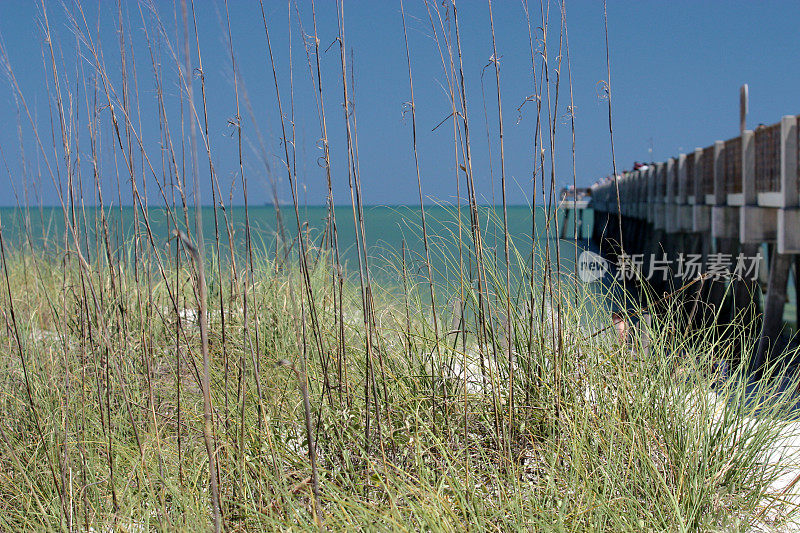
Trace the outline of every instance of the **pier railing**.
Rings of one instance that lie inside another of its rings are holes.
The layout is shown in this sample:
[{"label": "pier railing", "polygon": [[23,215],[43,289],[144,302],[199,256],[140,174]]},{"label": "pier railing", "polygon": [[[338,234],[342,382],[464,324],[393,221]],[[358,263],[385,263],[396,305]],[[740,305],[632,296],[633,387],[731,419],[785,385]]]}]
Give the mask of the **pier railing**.
[{"label": "pier railing", "polygon": [[[723,168],[723,181],[725,185],[725,195],[741,195],[742,191],[741,170],[742,166],[741,137],[737,137],[726,141],[722,144],[722,156],[724,161]],[[741,199],[735,200],[729,198],[725,201],[733,205],[741,205]]]},{"label": "pier railing", "polygon": [[[720,141],[686,154],[679,154],[662,163],[650,164],[648,168],[626,172],[616,177],[620,196],[619,209],[623,216],[648,221],[656,229],[662,229],[669,233],[697,233],[710,232],[712,237],[734,238],[743,243],[776,242],[779,253],[800,253],[800,165],[798,161],[798,146],[800,139],[797,115],[787,115],[778,123],[744,131],[742,135],[725,141]],[[614,178],[609,176],[592,186],[592,206],[599,212],[616,213],[618,209]]]}]

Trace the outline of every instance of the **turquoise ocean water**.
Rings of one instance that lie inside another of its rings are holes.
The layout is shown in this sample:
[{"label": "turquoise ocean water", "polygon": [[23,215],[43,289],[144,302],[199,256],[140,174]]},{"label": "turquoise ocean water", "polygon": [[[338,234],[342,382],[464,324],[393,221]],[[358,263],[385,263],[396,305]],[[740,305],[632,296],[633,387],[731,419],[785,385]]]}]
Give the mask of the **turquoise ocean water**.
[{"label": "turquoise ocean water", "polygon": [[[389,287],[400,284],[401,254],[405,244],[406,272],[419,281],[427,279],[419,206],[364,206],[363,215],[370,271],[375,281]],[[547,212],[543,207],[509,206],[508,225],[512,246],[512,273],[519,274],[520,269],[530,269],[532,251],[536,251],[536,263],[541,273],[546,247],[550,250],[551,264],[555,265],[557,241],[562,279],[574,279],[576,255],[585,249],[595,249],[588,239],[593,219],[591,210],[587,210],[578,240],[574,241],[572,220],[568,224],[564,239],[557,239],[555,222],[551,220],[548,231]],[[173,223],[167,210],[159,207],[136,212],[129,206],[105,208],[110,244],[122,261],[132,256],[136,236],[145,249],[151,246],[168,257],[174,253]],[[21,208],[1,207],[0,224],[7,249],[24,251],[29,244],[37,251],[59,254],[65,243],[65,215],[62,207],[41,207]],[[433,205],[425,207],[432,262],[438,283],[454,282],[458,279],[459,249],[457,245],[460,224],[465,265],[469,265],[470,233],[468,208],[450,206]],[[288,250],[289,261],[297,261],[297,218],[292,206],[281,206],[280,211],[284,229],[282,238],[278,223],[278,211],[272,206],[255,206],[248,209],[253,246],[259,256],[275,257],[276,250]],[[235,206],[217,210],[217,229],[212,207],[201,208],[206,255],[211,258],[218,231],[223,262],[228,261],[230,242],[236,255],[245,258],[245,207]],[[500,275],[504,275],[503,211],[500,206],[482,206],[479,211],[485,253]],[[353,278],[358,274],[358,260],[353,210],[351,206],[337,206],[335,210],[340,256],[346,272]],[[99,208],[86,207],[75,211],[76,226],[80,228],[80,241],[89,256],[106,252],[98,249],[96,236],[101,233],[102,217]],[[322,206],[306,206],[299,209],[300,222],[312,251],[319,248],[328,219],[327,207]],[[784,320],[793,324],[796,316],[793,282],[791,282]],[[611,289],[607,279],[603,284],[594,284],[595,292]],[[194,211],[187,212],[192,233],[194,229]],[[563,213],[558,213],[558,228],[563,225]],[[181,209],[177,215],[182,222],[184,214]],[[145,223],[145,214],[149,225],[149,233]]]},{"label": "turquoise ocean water", "polygon": [[[405,244],[407,271],[419,273],[424,255],[420,206],[364,206],[363,217],[370,269],[376,279],[390,281],[395,278]],[[124,257],[132,252],[134,238],[167,254],[174,245],[171,237],[174,226],[168,211],[161,207],[135,211],[133,207],[112,207],[105,210],[110,243]],[[65,215],[62,207],[0,208],[0,220],[6,245],[18,250],[29,242],[37,249],[58,251],[65,241]],[[441,277],[453,276],[457,264],[459,226],[464,244],[470,240],[469,210],[447,206],[436,205],[425,207],[432,261]],[[543,207],[511,206],[507,209],[509,236],[522,262],[512,260],[512,269],[530,261],[532,249],[543,257],[546,246],[554,263],[556,243],[555,223],[552,219],[548,233],[547,213]],[[279,208],[284,232],[279,231],[278,212],[273,206],[255,206],[248,209],[253,246],[256,250],[273,256],[282,243],[289,247],[290,258],[296,258],[297,218],[292,205]],[[202,208],[203,229],[207,254],[211,251],[218,232],[224,261],[232,242],[235,254],[243,256],[245,249],[245,207],[237,206],[217,210],[216,215],[211,207]],[[480,221],[486,254],[500,266],[504,265],[503,212],[500,206],[481,206]],[[340,255],[349,273],[357,272],[358,260],[353,210],[351,206],[336,206],[335,213]],[[101,211],[94,207],[85,207],[72,213],[81,232],[81,242],[89,254],[96,250],[97,235],[103,235]],[[308,242],[313,249],[319,247],[328,219],[328,212],[325,206],[300,207],[299,218]],[[575,243],[572,238],[574,228],[570,224],[566,232],[568,239],[559,241],[562,270],[574,269]],[[592,217],[589,211],[577,243],[580,248],[588,246],[587,236]],[[194,229],[194,212],[189,210],[190,231]],[[177,215],[181,222],[185,216],[181,209]],[[564,216],[559,213],[559,227]]]},{"label": "turquoise ocean water", "polygon": [[[409,279],[424,283],[427,279],[419,206],[364,206],[363,213],[370,272],[374,280],[386,288],[399,287],[403,243],[406,251],[406,269]],[[548,246],[552,266],[556,265],[556,241],[560,252],[558,259],[562,280],[574,281],[576,256],[585,249],[597,250],[588,238],[593,219],[591,210],[587,210],[578,240],[572,238],[574,229],[571,219],[566,228],[566,239],[557,239],[555,222],[551,220],[548,232],[547,211],[542,207],[508,206],[508,231],[518,260],[511,260],[512,272],[518,280],[521,268],[530,271],[531,255],[534,250],[539,274],[536,281],[541,285],[545,250]],[[151,246],[168,257],[174,255],[173,224],[167,210],[160,207],[135,212],[131,206],[107,208],[105,212],[110,242],[118,261],[132,257],[136,235],[144,248]],[[29,243],[35,250],[59,256],[65,241],[65,216],[62,207],[32,207],[28,209],[1,207],[0,224],[7,250],[24,251]],[[468,208],[458,209],[454,206],[425,206],[432,263],[437,284],[455,284],[459,278],[459,249],[457,245],[460,222],[465,264],[468,268],[470,259],[466,251],[471,248]],[[256,254],[274,258],[276,249],[288,250],[289,261],[297,262],[297,219],[293,206],[281,206],[280,211],[284,226],[285,244],[282,248],[276,208],[272,206],[255,206],[248,209],[253,246]],[[245,207],[236,206],[216,210],[222,262],[229,261],[229,243],[233,243],[234,255],[245,257]],[[504,276],[503,210],[498,206],[481,206],[480,222],[486,254],[500,277]],[[351,206],[336,206],[335,210],[340,256],[346,272],[353,280],[359,271],[353,211]],[[102,218],[99,208],[86,207],[74,213],[82,245],[90,258],[105,252],[96,245]],[[312,251],[319,247],[328,216],[325,206],[307,206],[299,209],[300,222]],[[611,308],[616,308],[625,299],[617,285],[607,277],[586,287]],[[206,257],[212,259],[216,232],[213,208],[204,206],[202,213]],[[789,324],[795,324],[798,315],[793,278],[789,283],[784,319]],[[194,211],[188,210],[190,229],[194,231]],[[561,211],[558,215],[559,232],[565,215]],[[144,221],[145,214],[149,223],[149,234]],[[183,220],[183,210],[177,214]]]}]

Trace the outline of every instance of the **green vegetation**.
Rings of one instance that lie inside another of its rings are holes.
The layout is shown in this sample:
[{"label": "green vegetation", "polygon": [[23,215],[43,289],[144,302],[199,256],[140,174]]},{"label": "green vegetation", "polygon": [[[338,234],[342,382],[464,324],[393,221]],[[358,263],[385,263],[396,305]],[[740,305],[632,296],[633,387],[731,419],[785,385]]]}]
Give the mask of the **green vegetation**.
[{"label": "green vegetation", "polygon": [[[41,5],[50,111],[46,128],[35,118],[0,42],[0,57],[19,111],[20,146],[33,142],[38,174],[20,178],[34,190],[52,183],[64,223],[42,245],[29,222],[37,208],[19,199],[20,239],[11,243],[0,219],[0,410],[0,529],[68,531],[220,530],[456,530],[673,531],[745,529],[782,505],[772,486],[794,459],[773,460],[773,450],[791,431],[793,381],[774,368],[754,390],[733,364],[730,379],[720,378],[721,362],[739,362],[753,341],[745,324],[689,327],[679,293],[659,303],[660,311],[625,336],[618,335],[606,310],[611,294],[576,283],[564,267],[555,200],[555,126],[559,76],[548,62],[546,25],[538,32],[529,17],[531,67],[542,77],[526,101],[537,108],[532,146],[534,202],[546,213],[531,229],[532,255],[518,253],[509,231],[498,60],[493,60],[496,87],[502,209],[481,210],[475,185],[458,16],[454,3],[423,2],[438,50],[450,103],[444,122],[452,126],[456,205],[450,233],[430,235],[418,162],[420,254],[397,242],[392,285],[376,284],[365,232],[354,96],[343,9],[338,10],[339,93],[328,95],[314,11],[292,5],[303,47],[319,121],[319,152],[310,158],[325,170],[328,187],[326,228],[317,236],[306,230],[298,199],[294,85],[275,64],[267,14],[261,10],[272,77],[279,127],[278,171],[292,192],[292,206],[280,210],[276,178],[250,102],[241,94],[250,118],[243,127],[234,37],[226,18],[231,81],[228,123],[239,148],[232,179],[221,184],[206,103],[206,82],[193,4],[181,1],[174,20],[162,21],[156,11],[141,10],[133,23],[119,2],[119,72],[108,73],[99,42],[79,3],[69,6],[79,68],[67,69]],[[256,159],[271,182],[277,217],[277,243],[254,233],[247,204],[251,149],[257,139]],[[345,161],[352,217],[336,219],[327,128],[335,123],[348,134],[338,160]],[[112,214],[128,185],[133,204],[131,232],[116,231]],[[222,201],[238,185],[245,199],[242,227],[232,223]],[[203,234],[201,182],[210,184],[214,234]],[[338,235],[353,231],[358,262],[344,268]],[[418,163],[411,50],[407,47],[413,152]],[[165,243],[151,225],[152,200],[173,238]],[[158,101],[157,117],[140,117],[139,91]],[[563,17],[549,39],[561,69],[561,41],[566,23]],[[132,57],[131,24],[150,52]],[[493,250],[486,245],[490,215],[500,234]],[[629,313],[635,323],[649,307]]]},{"label": "green vegetation", "polygon": [[[365,328],[359,289],[346,282],[341,306],[330,284],[324,257],[310,269],[315,318],[301,290],[303,277],[298,270],[258,258],[250,282],[228,271],[222,284],[212,279],[209,303],[210,395],[214,409],[212,439],[218,475],[222,520],[228,530],[330,528],[426,529],[567,530],[711,530],[744,527],[772,500],[764,493],[786,464],[767,464],[766,452],[786,431],[790,402],[776,388],[755,394],[746,402],[743,381],[736,376],[723,384],[712,363],[733,356],[731,340],[713,342],[705,330],[688,335],[669,312],[623,343],[614,332],[587,330],[587,316],[602,303],[573,304],[573,296],[543,310],[514,302],[512,364],[504,354],[505,326],[482,332],[476,311],[480,295],[466,287],[436,287],[444,299],[465,298],[464,323],[445,306],[440,309],[438,343],[424,297],[427,284],[409,283],[406,291],[374,294],[372,325]],[[171,264],[169,283],[100,266],[82,270],[76,262],[5,250],[4,272],[12,292],[3,291],[2,456],[0,521],[4,530],[115,529],[205,529],[211,526],[208,461],[203,442],[202,350],[192,270]],[[303,371],[308,378],[309,420],[316,458],[312,469],[303,398]],[[318,474],[317,501],[312,473]]]}]

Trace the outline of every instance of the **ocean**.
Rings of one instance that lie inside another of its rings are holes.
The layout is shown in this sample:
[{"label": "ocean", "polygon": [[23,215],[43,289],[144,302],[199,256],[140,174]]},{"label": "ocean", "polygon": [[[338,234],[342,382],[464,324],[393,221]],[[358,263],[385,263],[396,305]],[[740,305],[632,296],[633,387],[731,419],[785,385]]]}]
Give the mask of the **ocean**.
[{"label": "ocean", "polygon": [[[424,261],[420,206],[373,206],[363,207],[364,233],[366,237],[367,259],[373,278],[387,282],[396,281],[404,250],[407,271],[420,273]],[[90,256],[96,252],[97,235],[104,236],[102,221],[105,216],[110,244],[124,257],[131,257],[137,236],[141,246],[150,246],[168,255],[174,247],[172,233],[174,226],[169,211],[162,207],[150,207],[143,211],[129,206],[106,208],[102,217],[99,208],[86,206],[70,214],[80,229],[80,242]],[[446,280],[457,274],[459,259],[459,230],[463,244],[461,255],[467,263],[470,238],[469,209],[464,207],[433,205],[424,207],[432,261],[438,277]],[[30,242],[36,249],[58,251],[65,242],[65,214],[61,207],[32,207],[28,209],[6,207],[0,209],[0,222],[7,248],[15,250]],[[536,256],[542,258],[548,248],[551,263],[556,264],[556,221],[551,219],[548,232],[547,210],[543,207],[511,206],[507,208],[509,237],[512,244],[512,269],[516,272],[530,264],[531,252],[536,250]],[[293,207],[251,206],[248,211],[253,249],[274,258],[276,250],[287,250],[290,258],[297,258],[297,216]],[[245,257],[245,207],[235,206],[217,210],[216,215],[211,207],[202,207],[203,232],[207,255],[211,253],[218,234],[224,262],[229,256],[231,242],[235,256]],[[501,206],[480,206],[479,213],[485,255],[503,270],[504,264],[503,212]],[[358,251],[352,206],[336,206],[335,214],[340,256],[348,274],[358,273]],[[326,206],[304,206],[299,209],[299,217],[309,249],[319,249],[328,219]],[[589,209],[577,243],[572,239],[573,227],[571,221],[566,231],[567,238],[559,241],[561,272],[574,271],[576,252],[589,247],[588,238],[592,217]],[[190,208],[185,215],[182,209],[177,212],[178,226],[185,231],[184,218],[188,217],[190,234],[194,233],[194,212]],[[278,211],[283,222],[283,232],[278,223]],[[559,213],[559,230],[563,220],[563,213]]]}]

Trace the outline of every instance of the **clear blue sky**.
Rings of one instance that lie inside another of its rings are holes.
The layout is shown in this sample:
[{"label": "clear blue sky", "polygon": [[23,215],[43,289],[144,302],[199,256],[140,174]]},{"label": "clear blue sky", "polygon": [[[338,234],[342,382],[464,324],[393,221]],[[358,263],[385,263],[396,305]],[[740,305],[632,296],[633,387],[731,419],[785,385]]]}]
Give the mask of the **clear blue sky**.
[{"label": "clear blue sky", "polygon": [[[778,121],[783,114],[800,113],[800,71],[794,65],[799,43],[800,3],[737,1],[611,1],[608,6],[615,144],[618,169],[630,168],[634,160],[659,160],[738,135],[738,89],[743,82],[750,85],[750,126]],[[370,204],[417,203],[410,116],[403,113],[409,94],[399,2],[345,0],[347,46],[354,52],[360,165],[364,200]],[[43,158],[48,158],[56,180],[67,186],[63,152],[53,153],[51,125],[52,82],[42,29],[42,8],[32,1],[0,2],[0,35],[44,145],[44,154],[38,149],[27,117],[17,118],[17,104],[7,75],[0,76],[0,205],[14,205],[27,186],[29,203],[57,204],[56,190]],[[575,109],[577,183],[584,186],[612,171],[606,100],[601,97],[603,80],[607,80],[602,1],[567,1],[566,14]],[[268,202],[268,172],[279,180],[281,199],[289,200],[287,179],[279,161],[283,149],[260,9],[256,0],[230,1],[236,58],[268,156],[269,171],[253,147],[259,145],[253,119],[242,106],[246,172],[252,204]],[[452,200],[455,189],[451,123],[430,131],[449,114],[449,97],[444,93],[445,78],[423,0],[405,0],[414,75],[424,196],[441,201]],[[528,203],[533,170],[532,144],[536,108],[529,102],[519,114],[516,108],[533,92],[527,27],[521,1],[495,0],[494,9],[506,132],[505,147],[510,203]],[[460,0],[459,8],[476,183],[482,201],[499,200],[499,152],[493,66],[483,76],[488,114],[483,113],[480,73],[492,54],[487,2]],[[312,87],[294,10],[290,26],[286,1],[265,1],[284,106],[289,102],[289,32],[291,27],[296,116],[298,178],[309,204],[323,203],[326,190],[324,172],[318,164],[320,138]],[[224,2],[195,1],[209,105],[210,139],[223,195],[241,203],[236,142],[228,122],[235,113],[232,77],[224,27]],[[130,85],[134,93],[133,72],[138,90],[136,123],[156,172],[161,172],[158,119],[152,68],[144,28],[158,45],[174,142],[180,143],[178,89],[175,64],[151,14],[135,2],[124,2]],[[91,73],[90,54],[77,40],[67,12],[78,13],[72,1],[46,3],[66,106],[71,102],[83,187],[94,187],[88,150],[87,99],[79,75]],[[334,41],[337,34],[336,8],[332,0],[317,0],[317,14],[336,203],[348,203],[339,53]],[[85,2],[84,11],[93,36],[99,24],[99,39],[110,82],[120,95],[121,73],[115,2]],[[567,65],[564,55],[557,118],[556,181],[560,185],[572,182]],[[118,203],[112,127],[104,100],[97,104],[101,145],[101,183],[106,201]],[[176,45],[175,2],[155,2],[168,38]],[[555,68],[559,28],[558,3],[551,3],[549,46],[551,69]],[[211,200],[205,153],[200,151],[200,176],[204,204]],[[297,0],[305,31],[311,29],[311,8],[308,0]],[[541,38],[539,2],[529,2],[537,38]],[[160,198],[151,177],[147,176],[148,197],[155,202]],[[122,203],[131,202],[130,188],[122,172]],[[488,155],[486,121],[489,125],[492,159]],[[136,157],[137,173],[141,179],[141,158]],[[199,106],[199,79],[193,85]],[[496,186],[491,187],[490,162]],[[23,131],[20,144],[18,121]]]}]

